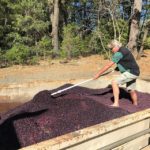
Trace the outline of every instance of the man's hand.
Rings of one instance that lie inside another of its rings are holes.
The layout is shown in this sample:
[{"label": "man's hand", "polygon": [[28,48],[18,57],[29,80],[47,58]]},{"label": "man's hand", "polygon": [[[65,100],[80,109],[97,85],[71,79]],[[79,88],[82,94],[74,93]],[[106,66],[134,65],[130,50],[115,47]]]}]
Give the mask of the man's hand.
[{"label": "man's hand", "polygon": [[116,64],[114,62],[110,61],[107,65],[102,68],[94,77],[93,79],[95,79],[95,80],[99,78],[101,74],[102,74],[107,70],[113,65]]},{"label": "man's hand", "polygon": [[98,74],[96,74],[93,79],[95,80],[99,78],[101,76]]}]

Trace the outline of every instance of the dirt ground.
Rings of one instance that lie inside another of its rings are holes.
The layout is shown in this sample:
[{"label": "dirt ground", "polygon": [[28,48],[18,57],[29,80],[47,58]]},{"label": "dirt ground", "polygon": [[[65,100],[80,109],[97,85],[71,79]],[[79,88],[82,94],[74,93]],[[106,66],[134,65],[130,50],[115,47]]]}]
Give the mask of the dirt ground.
[{"label": "dirt ground", "polygon": [[[58,83],[62,81],[69,81],[70,83],[76,80],[80,79],[84,79],[86,80],[93,77],[99,70],[102,67],[106,64],[107,64],[108,60],[105,60],[102,56],[98,55],[91,55],[93,56],[86,57],[82,57],[78,59],[74,59],[68,62],[67,63],[62,60],[52,60],[48,62],[40,61],[40,65],[34,66],[14,66],[7,68],[0,69],[0,88],[7,87],[7,85],[16,84],[21,84],[30,82],[31,84],[35,82],[49,82],[54,81]],[[141,71],[140,78],[146,80],[146,81],[150,81],[150,50],[145,50],[144,55],[138,62]],[[18,103],[1,103],[0,106],[0,112],[2,112],[19,105]],[[1,95],[0,96],[0,100],[2,100]]]},{"label": "dirt ground", "polygon": [[[103,56],[97,55],[91,55],[93,56],[85,57],[80,57],[82,58],[72,60],[67,63],[62,61],[63,60],[52,60],[48,62],[40,61],[40,65],[34,66],[15,66],[7,68],[1,69],[0,70],[0,86],[2,86],[14,83],[22,83],[38,81],[55,81],[70,80],[70,81],[78,79],[87,79],[92,77],[97,73],[100,68],[107,64],[108,60],[104,60]],[[144,55],[138,62],[141,72],[140,78],[148,80],[150,79],[150,50],[146,50]]]}]

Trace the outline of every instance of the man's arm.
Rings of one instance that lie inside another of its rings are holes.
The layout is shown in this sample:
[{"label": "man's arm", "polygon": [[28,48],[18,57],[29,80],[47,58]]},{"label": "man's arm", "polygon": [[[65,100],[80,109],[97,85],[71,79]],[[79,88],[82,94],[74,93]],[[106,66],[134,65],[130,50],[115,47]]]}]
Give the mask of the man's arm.
[{"label": "man's arm", "polygon": [[100,78],[98,77],[102,74],[112,66],[115,64],[113,61],[111,61],[101,69],[100,70],[94,77],[94,79]]}]

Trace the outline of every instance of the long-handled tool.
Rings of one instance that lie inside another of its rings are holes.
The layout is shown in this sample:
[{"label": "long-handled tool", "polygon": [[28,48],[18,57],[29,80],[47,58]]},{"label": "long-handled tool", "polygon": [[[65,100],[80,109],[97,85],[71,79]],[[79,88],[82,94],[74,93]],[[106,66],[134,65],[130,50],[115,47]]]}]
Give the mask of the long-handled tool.
[{"label": "long-handled tool", "polygon": [[92,78],[90,79],[89,79],[79,83],[66,88],[58,91],[51,94],[52,96],[62,92],[70,89],[79,85],[89,82],[93,80],[93,78]]},{"label": "long-handled tool", "polygon": [[[80,85],[91,81],[95,79],[94,78],[90,78],[92,79],[89,79],[79,83],[66,88],[58,91],[51,94],[51,96],[54,96],[55,95],[63,92],[70,89]],[[111,69],[101,75],[102,76],[103,76],[110,73],[114,71],[112,68]]]}]

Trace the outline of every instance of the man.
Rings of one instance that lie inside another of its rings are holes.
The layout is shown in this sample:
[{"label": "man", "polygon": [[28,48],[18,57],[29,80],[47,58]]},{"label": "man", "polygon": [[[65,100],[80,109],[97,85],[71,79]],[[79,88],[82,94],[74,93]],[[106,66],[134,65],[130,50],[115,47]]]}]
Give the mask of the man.
[{"label": "man", "polygon": [[122,44],[116,40],[112,40],[108,46],[110,48],[111,48],[113,53],[114,53],[110,62],[99,71],[94,77],[94,79],[100,78],[98,77],[112,66],[115,64],[117,64],[117,67],[121,73],[121,74],[119,77],[112,81],[112,86],[114,98],[114,103],[110,106],[119,107],[119,96],[120,92],[119,87],[120,84],[125,84],[126,82],[127,88],[128,92],[129,91],[133,104],[137,106],[138,104],[137,99],[137,95],[135,89],[136,84],[136,80],[138,77],[140,73],[138,64],[136,62],[133,55],[132,54],[127,48],[123,47],[122,48]]}]

